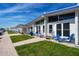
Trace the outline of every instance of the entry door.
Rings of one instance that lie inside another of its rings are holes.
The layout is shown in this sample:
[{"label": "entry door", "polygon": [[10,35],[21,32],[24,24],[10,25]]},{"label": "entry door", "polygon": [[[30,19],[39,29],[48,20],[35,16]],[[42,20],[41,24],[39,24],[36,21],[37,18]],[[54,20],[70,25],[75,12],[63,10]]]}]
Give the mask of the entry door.
[{"label": "entry door", "polygon": [[68,23],[63,23],[63,36],[70,36],[70,24]]},{"label": "entry door", "polygon": [[37,26],[36,29],[36,34],[40,34],[41,30],[40,26]]},{"label": "entry door", "polygon": [[61,36],[69,36],[70,34],[70,27],[69,23],[65,23],[61,24],[57,24],[56,29],[56,34],[59,34]]},{"label": "entry door", "polygon": [[61,36],[62,31],[61,27],[63,26],[61,24],[57,24],[56,29],[56,35],[60,35]]},{"label": "entry door", "polygon": [[49,26],[49,34],[52,35],[53,33],[53,25],[51,23]]},{"label": "entry door", "polygon": [[40,29],[41,29],[39,25],[38,27],[38,31],[39,35],[41,31]]}]

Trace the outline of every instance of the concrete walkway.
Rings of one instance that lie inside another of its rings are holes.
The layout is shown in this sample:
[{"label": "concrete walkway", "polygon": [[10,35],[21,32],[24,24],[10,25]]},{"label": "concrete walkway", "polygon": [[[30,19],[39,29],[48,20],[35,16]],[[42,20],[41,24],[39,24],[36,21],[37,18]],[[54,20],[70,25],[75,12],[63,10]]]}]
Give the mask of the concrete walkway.
[{"label": "concrete walkway", "polygon": [[10,37],[9,37],[7,32],[5,32],[4,35],[0,36],[1,40],[0,38],[0,56],[17,56],[16,50],[15,49],[11,41]]},{"label": "concrete walkway", "polygon": [[46,38],[35,37],[35,38],[22,41],[14,43],[13,42],[14,46],[18,46],[26,44],[34,43],[35,42],[44,41],[44,40],[53,42],[64,45],[71,47],[77,48],[79,47],[77,47],[73,44],[72,43],[60,42],[57,41],[52,39],[50,40],[44,39]]},{"label": "concrete walkway", "polygon": [[61,42],[59,42],[53,39],[49,40],[46,40],[52,42],[53,42],[64,45],[70,47],[78,48],[79,50],[79,46],[77,46],[73,43]]},{"label": "concrete walkway", "polygon": [[22,35],[23,34],[18,33],[16,34],[7,34],[10,36]]},{"label": "concrete walkway", "polygon": [[36,37],[31,39],[30,39],[18,42],[12,44],[15,46],[20,46],[21,45],[33,43],[46,40],[47,41],[55,42],[56,43],[68,46],[70,47],[79,48],[78,46],[74,46],[76,45],[72,43],[63,42],[59,42],[55,40],[52,39],[48,40],[46,38],[42,38],[34,36]]},{"label": "concrete walkway", "polygon": [[44,38],[37,37],[30,39],[18,42],[14,43],[14,46],[18,46],[31,43],[42,41],[47,40]]}]

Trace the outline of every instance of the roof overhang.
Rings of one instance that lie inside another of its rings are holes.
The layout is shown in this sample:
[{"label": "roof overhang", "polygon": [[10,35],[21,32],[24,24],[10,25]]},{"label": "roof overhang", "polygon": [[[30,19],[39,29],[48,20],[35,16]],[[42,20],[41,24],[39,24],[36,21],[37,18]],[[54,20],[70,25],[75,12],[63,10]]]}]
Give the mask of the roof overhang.
[{"label": "roof overhang", "polygon": [[53,11],[46,13],[45,16],[50,16],[63,14],[67,13],[76,12],[74,11],[79,10],[79,6],[74,6],[66,8]]},{"label": "roof overhang", "polygon": [[79,10],[79,5],[75,5],[77,6],[74,6],[66,8],[53,11],[49,12],[47,12],[47,13],[40,16],[35,19],[26,25],[31,26],[33,25],[31,24],[36,24],[34,23],[40,20],[42,20],[45,16],[49,17],[47,16],[59,15],[67,13],[75,12],[75,11]]}]

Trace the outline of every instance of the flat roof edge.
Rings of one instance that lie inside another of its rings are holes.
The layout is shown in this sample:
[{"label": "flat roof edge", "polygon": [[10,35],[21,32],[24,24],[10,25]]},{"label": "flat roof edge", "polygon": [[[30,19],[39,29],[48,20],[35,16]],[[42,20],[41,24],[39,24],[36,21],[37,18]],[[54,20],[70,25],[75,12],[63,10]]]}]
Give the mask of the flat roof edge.
[{"label": "flat roof edge", "polygon": [[75,10],[79,8],[79,5],[74,5],[76,6],[72,6],[65,8],[60,9],[53,11],[47,12],[38,17],[34,20],[27,24],[28,25],[39,20],[37,19],[40,18],[44,15],[46,15],[59,12],[63,11],[72,10],[72,9]]}]

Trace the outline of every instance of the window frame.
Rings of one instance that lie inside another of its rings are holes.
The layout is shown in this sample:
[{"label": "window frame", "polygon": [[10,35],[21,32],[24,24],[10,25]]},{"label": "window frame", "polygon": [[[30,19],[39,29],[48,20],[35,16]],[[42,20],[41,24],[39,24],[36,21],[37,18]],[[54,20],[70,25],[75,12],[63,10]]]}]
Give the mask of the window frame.
[{"label": "window frame", "polygon": [[[57,24],[56,27],[56,31],[57,33],[55,34],[59,34],[61,37],[62,33],[62,24]],[[60,25],[60,29],[58,29],[58,25]],[[60,31],[60,33],[57,32]]]},{"label": "window frame", "polygon": [[[52,33],[53,30],[53,27],[52,24],[51,25],[49,25],[49,33]],[[51,27],[50,27],[51,26]]]},{"label": "window frame", "polygon": [[59,15],[59,21],[64,20],[71,19],[75,18],[75,13],[73,11],[72,13],[68,13]]},{"label": "window frame", "polygon": [[[70,23],[63,23],[63,36],[70,36]],[[65,25],[66,27],[64,27]],[[67,27],[67,26],[68,26],[69,27]],[[67,34],[66,35],[66,33],[67,33]]]},{"label": "window frame", "polygon": [[43,34],[45,31],[45,26],[43,24]]},{"label": "window frame", "polygon": [[58,15],[54,16],[49,16],[48,19],[48,23],[54,22],[58,21]]}]

